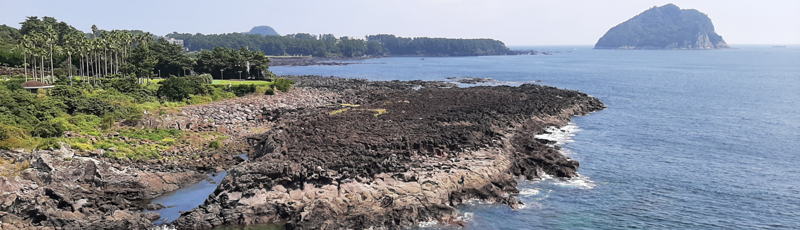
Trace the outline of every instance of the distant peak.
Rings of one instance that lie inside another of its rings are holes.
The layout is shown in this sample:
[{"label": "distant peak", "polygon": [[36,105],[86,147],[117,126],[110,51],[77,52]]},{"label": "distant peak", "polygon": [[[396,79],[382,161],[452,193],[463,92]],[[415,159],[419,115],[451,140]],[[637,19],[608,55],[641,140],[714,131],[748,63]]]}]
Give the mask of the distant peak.
[{"label": "distant peak", "polygon": [[666,4],[660,7],[661,8],[676,8],[681,9],[678,6],[672,3],[667,3],[669,4]]},{"label": "distant peak", "polygon": [[259,34],[263,36],[280,36],[272,27],[264,25],[260,25],[262,26],[256,26],[252,28],[249,32],[245,32],[245,34]]}]

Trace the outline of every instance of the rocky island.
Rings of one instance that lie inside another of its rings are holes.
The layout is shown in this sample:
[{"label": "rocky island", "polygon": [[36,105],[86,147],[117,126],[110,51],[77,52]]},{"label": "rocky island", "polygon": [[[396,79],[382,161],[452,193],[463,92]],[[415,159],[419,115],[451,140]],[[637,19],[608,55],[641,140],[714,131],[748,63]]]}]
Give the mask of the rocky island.
[{"label": "rocky island", "polygon": [[595,49],[725,49],[731,47],[715,31],[711,20],[706,14],[694,9],[681,9],[672,3],[659,7],[654,7],[610,29],[595,45]]}]

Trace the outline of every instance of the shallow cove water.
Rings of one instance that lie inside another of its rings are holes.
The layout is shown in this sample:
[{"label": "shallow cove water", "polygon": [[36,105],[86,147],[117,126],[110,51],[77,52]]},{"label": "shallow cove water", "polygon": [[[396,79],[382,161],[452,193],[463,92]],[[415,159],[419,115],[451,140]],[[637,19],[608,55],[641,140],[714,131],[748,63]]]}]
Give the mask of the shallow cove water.
[{"label": "shallow cove water", "polygon": [[170,223],[179,217],[181,211],[189,211],[197,207],[205,202],[206,198],[215,190],[217,186],[222,180],[228,172],[224,171],[216,174],[208,174],[213,183],[208,180],[204,180],[197,183],[163,195],[149,202],[152,204],[160,203],[167,207],[163,209],[154,211],[144,211],[147,212],[156,212],[161,215],[161,219],[153,223],[159,225],[167,223]]},{"label": "shallow cove water", "polygon": [[553,55],[426,58],[403,57],[365,60],[359,65],[335,66],[271,67],[276,74],[337,76],[378,80],[444,80],[448,77],[478,77],[491,78],[512,85],[541,80],[540,84],[577,90],[597,97],[607,105],[608,109],[574,119],[559,137],[565,154],[581,162],[581,178],[568,181],[549,179],[538,181],[520,181],[520,199],[528,205],[514,211],[502,205],[473,203],[457,207],[468,217],[468,229],[610,229],[614,228],[721,229],[800,228],[800,170],[795,166],[800,157],[800,49],[733,45],[738,49],[722,50],[594,50],[589,47],[518,47],[524,49],[562,51]]}]

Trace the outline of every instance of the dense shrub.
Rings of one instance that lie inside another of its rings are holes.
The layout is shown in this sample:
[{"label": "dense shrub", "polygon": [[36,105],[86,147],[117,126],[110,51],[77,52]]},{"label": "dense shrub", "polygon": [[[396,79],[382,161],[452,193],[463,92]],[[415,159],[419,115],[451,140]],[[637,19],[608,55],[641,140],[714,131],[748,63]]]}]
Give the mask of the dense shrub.
[{"label": "dense shrub", "polygon": [[48,138],[41,142],[36,148],[41,149],[60,149],[61,147],[60,143],[57,140]]},{"label": "dense shrub", "polygon": [[65,130],[65,128],[62,123],[49,120],[41,122],[35,126],[31,134],[34,136],[46,138],[51,137],[60,137]]},{"label": "dense shrub", "polygon": [[64,112],[65,106],[61,100],[55,99],[48,97],[39,98],[36,94],[27,93],[18,91],[13,92],[0,87],[0,122],[10,125],[14,125],[28,130],[41,121],[53,118]]},{"label": "dense shrub", "polygon": [[94,115],[100,117],[114,112],[114,106],[110,103],[106,101],[100,99],[96,97],[89,98],[85,98],[81,100],[77,101],[77,105],[74,112]]},{"label": "dense shrub", "polygon": [[213,101],[216,101],[224,99],[235,98],[236,96],[234,93],[225,91],[226,90],[224,89],[228,87],[216,87],[210,85],[206,85],[210,87],[211,87],[211,97]]},{"label": "dense shrub", "polygon": [[229,90],[235,94],[235,95],[239,97],[254,93],[256,92],[256,86],[252,84],[243,84],[239,85],[233,86]]},{"label": "dense shrub", "polygon": [[216,149],[218,149],[222,147],[222,143],[220,141],[216,140],[209,143],[209,148]]},{"label": "dense shrub", "polygon": [[135,92],[143,88],[140,83],[139,85],[139,79],[132,75],[131,76],[115,78],[116,79],[111,80],[111,87],[122,93],[130,93]]},{"label": "dense shrub", "polygon": [[3,85],[10,91],[22,90],[24,89],[21,85],[23,82],[24,84],[24,79],[13,79],[11,80],[10,80],[3,82]]},{"label": "dense shrub", "polygon": [[74,114],[75,112],[82,103],[81,101],[87,99],[79,89],[72,87],[59,85],[51,89],[47,92],[49,96],[55,99],[62,101],[68,113]]},{"label": "dense shrub", "polygon": [[17,127],[7,125],[0,123],[0,149],[4,149],[9,150],[13,148],[17,148],[26,145],[23,143],[26,138],[28,138],[28,134],[23,130]]},{"label": "dense shrub", "polygon": [[161,82],[162,86],[158,89],[157,94],[166,98],[173,101],[180,101],[189,98],[189,95],[196,94],[206,94],[208,89],[202,84],[203,78],[199,76],[189,76],[187,77],[172,77],[165,80]]},{"label": "dense shrub", "polygon": [[23,137],[27,136],[23,130],[19,128],[12,126],[0,123],[0,141],[8,140],[9,139],[14,138]]},{"label": "dense shrub", "polygon": [[296,83],[295,82],[291,80],[283,78],[279,78],[275,80],[273,84],[273,89],[283,92],[288,92],[292,85]]}]

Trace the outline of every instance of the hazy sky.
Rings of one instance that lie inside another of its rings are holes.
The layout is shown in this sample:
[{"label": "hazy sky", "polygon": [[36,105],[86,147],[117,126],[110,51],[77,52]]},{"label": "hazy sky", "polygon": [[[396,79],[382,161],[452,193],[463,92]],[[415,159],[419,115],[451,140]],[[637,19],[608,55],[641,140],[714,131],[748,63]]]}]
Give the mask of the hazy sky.
[{"label": "hazy sky", "polygon": [[553,0],[546,1],[530,0],[293,0],[276,1],[266,0],[257,1],[237,0],[217,1],[203,0],[183,1],[161,0],[78,0],[74,1],[56,0],[0,0],[0,23],[16,27],[28,16],[51,16],[68,23],[83,31],[89,31],[92,23],[103,29],[140,29],[162,36],[173,31],[210,34],[247,31],[255,25],[269,25],[281,34],[305,32],[315,34],[332,33],[338,36],[352,36],[361,37],[372,34],[387,33],[408,37],[494,38],[503,41],[508,45],[592,45],[610,28],[653,6],[660,6],[671,2],[682,8],[695,8],[709,15],[719,33],[729,44],[800,44],[800,0],[760,0],[756,1],[724,0]]}]

